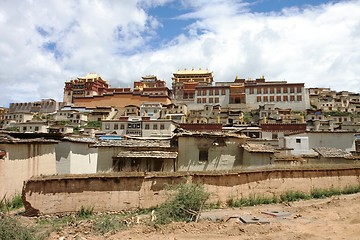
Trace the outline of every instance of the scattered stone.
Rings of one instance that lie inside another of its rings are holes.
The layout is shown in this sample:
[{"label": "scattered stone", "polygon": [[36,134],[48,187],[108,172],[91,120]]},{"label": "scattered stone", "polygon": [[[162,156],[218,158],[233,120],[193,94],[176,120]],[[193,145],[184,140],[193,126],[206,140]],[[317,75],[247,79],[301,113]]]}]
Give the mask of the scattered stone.
[{"label": "scattered stone", "polygon": [[265,219],[266,218],[261,218],[254,216],[242,216],[238,219],[240,219],[240,221],[246,224],[265,224],[270,223],[269,220]]},{"label": "scattered stone", "polygon": [[273,216],[273,217],[282,218],[290,216],[292,214],[289,212],[287,212],[272,210],[268,211],[264,211],[261,213],[265,214]]}]

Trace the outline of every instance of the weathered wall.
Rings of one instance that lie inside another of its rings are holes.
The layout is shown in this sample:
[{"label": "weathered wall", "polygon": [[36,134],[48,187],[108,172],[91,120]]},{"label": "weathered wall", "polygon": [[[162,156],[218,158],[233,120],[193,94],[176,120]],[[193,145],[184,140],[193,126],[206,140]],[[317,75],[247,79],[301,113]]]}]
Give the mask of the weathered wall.
[{"label": "weathered wall", "polygon": [[97,106],[112,106],[116,108],[122,109],[126,106],[131,104],[139,106],[145,102],[149,103],[152,102],[157,103],[170,104],[171,102],[170,98],[161,96],[144,96],[134,95],[131,93],[119,93],[121,94],[114,93],[114,94],[99,96],[90,97],[74,98],[73,101],[74,105],[80,107],[86,107],[93,108]]},{"label": "weathered wall", "polygon": [[[186,171],[225,170],[229,170],[233,169],[233,167],[241,165],[242,157],[242,153],[240,149],[241,144],[245,143],[245,139],[237,138],[227,138],[205,137],[200,138],[198,137],[185,136],[183,137],[179,137],[178,142],[178,171]],[[199,161],[199,151],[202,149],[208,149],[208,161]]]},{"label": "weathered wall", "polygon": [[268,165],[272,164],[273,153],[252,152],[249,152],[245,150],[243,152],[243,165],[246,166],[261,166]]},{"label": "weathered wall", "polygon": [[23,182],[29,179],[33,176],[54,174],[56,173],[54,144],[30,143],[19,143],[17,144],[0,144],[0,149],[5,150],[7,154],[4,159],[0,159],[0,198],[6,195],[8,198],[17,193],[21,193]]},{"label": "weathered wall", "polygon": [[62,178],[58,176],[28,180],[23,189],[23,199],[25,203],[26,211],[29,215],[41,213],[73,212],[79,210],[81,206],[93,206],[95,211],[113,211],[136,208],[147,208],[155,206],[163,202],[167,197],[165,187],[169,184],[177,184],[185,181],[204,184],[207,190],[211,193],[209,202],[220,201],[224,202],[232,198],[246,197],[252,194],[277,195],[288,190],[297,190],[305,192],[310,192],[312,188],[327,188],[332,187],[341,188],[351,185],[360,184],[360,167],[351,169],[293,170],[272,170],[252,172],[243,172],[223,174],[219,173],[198,173],[146,174],[142,173],[89,175],[70,176]]},{"label": "weathered wall", "polygon": [[337,148],[345,150],[352,147],[355,132],[338,132],[334,131],[332,132],[307,132],[307,134],[309,138],[309,147],[310,149],[318,147],[328,147]]},{"label": "weathered wall", "polygon": [[73,174],[96,173],[97,169],[97,148],[89,148],[89,143],[80,142],[76,142],[62,141],[56,147],[56,165],[58,174],[64,174],[68,173]]},{"label": "weathered wall", "polygon": [[113,164],[113,157],[118,155],[121,150],[122,152],[123,148],[122,147],[116,146],[102,146],[97,148],[98,154],[97,168],[97,172],[108,172],[112,170]]}]

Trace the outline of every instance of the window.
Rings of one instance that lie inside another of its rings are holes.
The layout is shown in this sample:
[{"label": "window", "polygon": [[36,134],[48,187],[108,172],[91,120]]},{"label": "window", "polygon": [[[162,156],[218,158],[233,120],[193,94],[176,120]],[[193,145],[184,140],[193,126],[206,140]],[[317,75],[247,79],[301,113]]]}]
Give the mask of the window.
[{"label": "window", "polygon": [[287,93],[288,92],[288,88],[286,87],[283,88],[283,93]]},{"label": "window", "polygon": [[145,124],[145,129],[150,129],[150,128],[149,124]]},{"label": "window", "polygon": [[217,89],[215,89],[215,95],[219,95],[219,90]]},{"label": "window", "polygon": [[279,88],[276,88],[276,93],[279,93],[277,94],[281,93],[281,88],[277,87]]},{"label": "window", "polygon": [[197,103],[201,103],[201,98],[197,98]]},{"label": "window", "polygon": [[297,93],[301,93],[302,91],[302,87],[297,87]]},{"label": "window", "polygon": [[110,129],[110,124],[105,124],[105,129],[108,130]]},{"label": "window", "polygon": [[288,101],[288,96],[283,96],[283,101]]},{"label": "window", "polygon": [[124,129],[125,127],[124,123],[123,125],[122,123],[120,126],[120,129]]},{"label": "window", "polygon": [[206,103],[206,98],[202,98],[202,103]]},{"label": "window", "polygon": [[264,96],[263,100],[264,102],[268,102],[268,96]]},{"label": "window", "polygon": [[270,96],[270,102],[274,102],[274,96]]},{"label": "window", "polygon": [[273,94],[274,92],[274,88],[270,88],[270,94]]},{"label": "window", "polygon": [[278,134],[276,133],[272,133],[272,139],[278,139]]},{"label": "window", "polygon": [[300,95],[298,96],[297,97],[297,101],[302,101],[302,96]]},{"label": "window", "polygon": [[295,101],[295,96],[291,95],[290,97],[290,101]]},{"label": "window", "polygon": [[254,89],[252,88],[249,89],[249,94],[254,94]]},{"label": "window", "polygon": [[23,131],[26,131],[27,129],[27,127],[23,127]]},{"label": "window", "polygon": [[215,103],[219,103],[219,98],[215,98]]},{"label": "window", "polygon": [[37,125],[35,128],[35,131],[39,131],[39,127]]},{"label": "window", "polygon": [[211,88],[209,91],[209,95],[212,96],[213,94],[213,90]]},{"label": "window", "polygon": [[199,161],[208,161],[208,150],[200,150],[199,153]]},{"label": "window", "polygon": [[226,94],[225,89],[222,89],[221,91],[221,95],[225,95]]},{"label": "window", "polygon": [[160,129],[163,130],[165,129],[165,125],[164,124],[160,124]]},{"label": "window", "polygon": [[157,124],[153,124],[153,130],[157,130],[158,129],[158,125]]},{"label": "window", "polygon": [[297,137],[296,142],[297,143],[301,143],[301,139],[298,139]]},{"label": "window", "polygon": [[268,94],[268,88],[264,88],[263,91],[264,94]]},{"label": "window", "polygon": [[281,102],[281,96],[276,96],[276,100],[277,102]]},{"label": "window", "polygon": [[261,96],[257,96],[257,102],[261,102]]},{"label": "window", "polygon": [[290,93],[294,93],[294,87],[290,87]]},{"label": "window", "polygon": [[209,103],[213,103],[213,98],[209,98]]},{"label": "window", "polygon": [[118,124],[114,124],[114,130],[117,130],[119,128]]}]

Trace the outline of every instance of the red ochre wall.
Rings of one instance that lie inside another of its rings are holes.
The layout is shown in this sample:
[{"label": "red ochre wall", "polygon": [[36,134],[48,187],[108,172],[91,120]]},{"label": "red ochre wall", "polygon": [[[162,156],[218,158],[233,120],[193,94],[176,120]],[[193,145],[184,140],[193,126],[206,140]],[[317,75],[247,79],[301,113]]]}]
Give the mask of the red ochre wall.
[{"label": "red ochre wall", "polygon": [[131,93],[123,93],[119,94],[113,93],[115,94],[108,95],[89,97],[74,98],[73,103],[78,107],[84,107],[93,108],[99,106],[112,106],[116,108],[123,108],[128,105],[135,105],[139,106],[143,103],[158,103],[169,104],[171,103],[171,99],[167,97],[158,96],[158,97],[153,96],[153,97],[148,96],[134,95]]},{"label": "red ochre wall", "polygon": [[151,173],[108,174],[62,176],[35,178],[26,182],[23,189],[23,199],[27,215],[59,213],[78,211],[82,207],[93,207],[95,211],[116,211],[128,209],[153,207],[165,201],[167,197],[165,187],[169,184],[178,184],[185,181],[203,184],[210,195],[209,202],[225,202],[230,199],[235,198],[247,197],[252,194],[260,194],[266,196],[278,195],[289,190],[296,190],[308,193],[314,188],[343,188],[347,186],[360,184],[360,168],[351,168],[347,169],[273,170],[230,173],[164,173],[155,174]]}]

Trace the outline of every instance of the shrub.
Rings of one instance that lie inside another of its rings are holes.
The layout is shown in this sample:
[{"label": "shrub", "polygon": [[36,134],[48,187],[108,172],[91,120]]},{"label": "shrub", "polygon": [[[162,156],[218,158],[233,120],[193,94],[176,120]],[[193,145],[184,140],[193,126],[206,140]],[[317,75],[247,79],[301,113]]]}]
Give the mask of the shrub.
[{"label": "shrub", "polygon": [[311,197],[314,198],[324,198],[336,195],[341,195],[341,190],[333,188],[325,189],[314,188],[311,192]]},{"label": "shrub", "polygon": [[42,237],[37,235],[35,229],[31,228],[27,228],[23,226],[15,219],[8,216],[1,216],[0,214],[0,239],[3,240],[29,240],[42,239]]},{"label": "shrub", "polygon": [[257,195],[253,194],[255,195],[250,195],[248,198],[232,199],[229,201],[228,202],[228,206],[230,207],[234,207],[253,206],[263,204],[271,204],[278,203],[278,199],[277,196],[274,195],[273,197],[267,197],[263,195]]},{"label": "shrub", "polygon": [[77,213],[77,215],[76,213],[77,217],[86,219],[87,218],[91,217],[93,214],[93,207],[87,207],[81,206],[81,207]]},{"label": "shrub", "polygon": [[340,192],[343,194],[351,194],[360,192],[360,185],[356,185],[354,186],[347,186]]},{"label": "shrub", "polygon": [[5,195],[0,201],[0,212],[10,211],[16,209],[18,209],[24,206],[23,205],[22,199],[20,194],[15,194],[12,199],[8,200],[4,197],[6,197]]},{"label": "shrub", "polygon": [[117,231],[126,228],[126,224],[123,219],[121,219],[116,216],[111,216],[107,215],[99,219],[94,223],[94,227],[95,231],[100,233],[103,234],[113,231]]},{"label": "shrub", "polygon": [[285,202],[289,202],[301,200],[306,200],[311,198],[312,197],[308,195],[303,192],[299,191],[288,191],[280,195],[280,197],[281,201]]},{"label": "shrub", "polygon": [[202,185],[194,184],[179,184],[175,189],[175,195],[171,197],[164,203],[159,206],[156,212],[156,223],[161,224],[165,224],[176,221],[184,221],[188,222],[196,220],[205,202],[209,198],[209,193],[207,193]]}]

